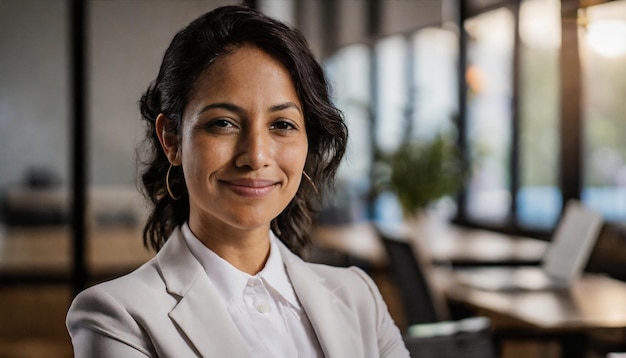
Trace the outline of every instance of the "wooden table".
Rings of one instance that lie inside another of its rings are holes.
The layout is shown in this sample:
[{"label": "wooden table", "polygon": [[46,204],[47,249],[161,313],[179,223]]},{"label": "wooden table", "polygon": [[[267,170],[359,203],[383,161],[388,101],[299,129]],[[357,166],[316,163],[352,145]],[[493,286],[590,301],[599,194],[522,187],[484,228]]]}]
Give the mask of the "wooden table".
[{"label": "wooden table", "polygon": [[455,267],[461,266],[490,265],[536,265],[540,263],[548,245],[546,241],[520,236],[512,236],[486,230],[467,228],[452,224],[433,214],[425,214],[412,221],[391,224],[379,223],[379,227],[389,233],[408,238],[415,244],[416,250],[421,250],[420,257],[426,257],[436,264],[449,264]]},{"label": "wooden table", "polygon": [[[464,304],[474,309],[479,314],[493,318],[496,333],[511,330],[533,333],[543,336],[553,337],[561,342],[562,357],[583,357],[587,347],[587,338],[589,334],[598,333],[620,337],[626,337],[626,283],[596,274],[585,274],[567,290],[525,291],[486,291],[458,284],[454,280],[454,274],[449,272],[443,275],[440,269],[437,281],[451,301]],[[498,322],[504,322],[499,327]]]},{"label": "wooden table", "polygon": [[476,289],[451,282],[446,287],[447,296],[451,299],[464,302],[477,308],[508,317],[527,325],[531,328],[536,328],[546,332],[564,332],[595,329],[615,329],[626,329],[626,283],[596,274],[585,274],[568,289],[532,291],[491,291]]}]

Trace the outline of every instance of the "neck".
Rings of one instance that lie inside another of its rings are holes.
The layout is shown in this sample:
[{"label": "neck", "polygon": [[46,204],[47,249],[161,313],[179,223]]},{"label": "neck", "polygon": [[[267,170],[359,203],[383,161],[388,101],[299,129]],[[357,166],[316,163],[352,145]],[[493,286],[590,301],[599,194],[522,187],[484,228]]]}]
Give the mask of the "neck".
[{"label": "neck", "polygon": [[199,221],[190,219],[189,226],[193,234],[208,248],[235,267],[241,271],[249,274],[254,275],[261,271],[265,265],[270,252],[269,225],[249,230],[243,230],[234,228],[224,225],[201,225]]}]

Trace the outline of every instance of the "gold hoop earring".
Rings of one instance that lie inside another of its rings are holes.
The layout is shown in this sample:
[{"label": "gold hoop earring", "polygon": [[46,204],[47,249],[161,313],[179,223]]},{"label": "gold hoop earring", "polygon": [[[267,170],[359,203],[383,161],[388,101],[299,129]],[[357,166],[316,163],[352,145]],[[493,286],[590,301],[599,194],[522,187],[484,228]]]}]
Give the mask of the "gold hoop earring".
[{"label": "gold hoop earring", "polygon": [[316,194],[318,195],[320,194],[316,186],[309,175],[304,171],[303,170],[303,175],[309,182],[313,188]]},{"label": "gold hoop earring", "polygon": [[180,196],[175,196],[172,191],[170,187],[169,179],[171,168],[172,170],[172,164],[170,164],[166,174],[166,188],[169,195],[173,200],[179,200],[180,198]]}]

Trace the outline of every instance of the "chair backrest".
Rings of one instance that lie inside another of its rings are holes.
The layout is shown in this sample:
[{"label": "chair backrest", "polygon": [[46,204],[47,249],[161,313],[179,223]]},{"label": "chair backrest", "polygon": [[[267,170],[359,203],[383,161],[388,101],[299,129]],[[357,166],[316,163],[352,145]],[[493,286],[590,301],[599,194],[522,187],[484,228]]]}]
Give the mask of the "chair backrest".
[{"label": "chair backrest", "polygon": [[389,262],[392,273],[398,286],[405,309],[408,325],[436,322],[442,320],[437,311],[437,307],[433,299],[432,291],[429,282],[413,252],[411,244],[399,238],[393,237],[387,234],[384,231],[378,230],[386,251],[389,257]]}]

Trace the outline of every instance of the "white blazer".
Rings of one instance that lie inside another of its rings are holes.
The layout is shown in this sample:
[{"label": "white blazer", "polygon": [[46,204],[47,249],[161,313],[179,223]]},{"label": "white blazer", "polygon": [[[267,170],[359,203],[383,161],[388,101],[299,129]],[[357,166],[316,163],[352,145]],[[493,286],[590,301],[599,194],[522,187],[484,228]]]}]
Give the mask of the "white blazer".
[{"label": "white blazer", "polygon": [[[250,351],[201,265],[190,252],[178,227],[155,257],[130,274],[89,288],[76,297],[69,310],[66,323],[74,348],[75,357],[103,358],[162,357],[198,357],[235,358],[254,357],[254,352]],[[304,262],[279,242],[282,257],[296,293],[310,320],[326,358],[405,357],[410,356],[374,282],[359,268],[340,268]]]}]

